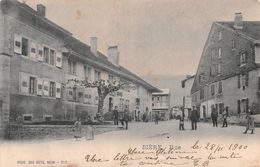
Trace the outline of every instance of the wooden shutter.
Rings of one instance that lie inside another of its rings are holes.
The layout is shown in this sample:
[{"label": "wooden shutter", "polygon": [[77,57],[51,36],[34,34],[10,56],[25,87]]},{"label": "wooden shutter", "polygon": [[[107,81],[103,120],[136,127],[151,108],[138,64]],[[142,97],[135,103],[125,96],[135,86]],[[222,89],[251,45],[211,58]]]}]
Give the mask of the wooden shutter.
[{"label": "wooden shutter", "polygon": [[258,76],[258,91],[260,91],[260,76]]},{"label": "wooden shutter", "polygon": [[242,101],[238,100],[237,101],[237,106],[238,114],[242,113],[241,112],[240,102]]},{"label": "wooden shutter", "polygon": [[39,62],[40,61],[43,62],[43,46],[40,44],[38,44],[37,58]]},{"label": "wooden shutter", "polygon": [[245,63],[248,63],[248,56],[247,51],[243,52],[245,53]]},{"label": "wooden shutter", "polygon": [[249,73],[248,71],[245,75],[246,79],[245,77],[245,86],[248,86],[249,84]]},{"label": "wooden shutter", "polygon": [[43,95],[43,80],[39,78],[37,80],[37,95],[41,95],[39,96]]},{"label": "wooden shutter", "polygon": [[43,83],[43,95],[45,96],[49,96],[49,81],[44,80]]},{"label": "wooden shutter", "polygon": [[57,52],[56,55],[56,66],[60,68],[62,67],[62,53],[61,52]]},{"label": "wooden shutter", "polygon": [[37,49],[36,45],[37,46],[35,42],[33,41],[31,41],[30,48],[30,58],[36,59],[37,57],[36,58],[37,52],[36,54],[37,50],[36,47]]},{"label": "wooden shutter", "polygon": [[247,97],[246,102],[246,112],[249,112],[249,99]]},{"label": "wooden shutter", "polygon": [[21,93],[25,93],[25,94],[29,93],[29,75],[22,73],[20,73],[20,91]]},{"label": "wooden shutter", "polygon": [[61,83],[56,82],[56,98],[61,98]]},{"label": "wooden shutter", "polygon": [[241,86],[240,78],[240,74],[238,74],[238,80],[237,85],[238,83],[238,88],[242,87]]},{"label": "wooden shutter", "polygon": [[67,97],[66,95],[67,100],[73,100],[73,89],[71,88],[66,88],[66,93]]},{"label": "wooden shutter", "polygon": [[22,52],[22,37],[19,35],[15,34],[14,37],[14,52],[18,54],[21,54]]}]

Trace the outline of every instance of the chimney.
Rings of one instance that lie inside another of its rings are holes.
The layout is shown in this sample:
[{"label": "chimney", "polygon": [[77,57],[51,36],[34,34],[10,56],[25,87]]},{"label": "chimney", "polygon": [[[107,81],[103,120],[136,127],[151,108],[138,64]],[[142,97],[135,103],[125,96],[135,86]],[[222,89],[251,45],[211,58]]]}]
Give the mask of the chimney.
[{"label": "chimney", "polygon": [[91,37],[90,40],[90,49],[92,53],[96,56],[97,56],[97,37]]},{"label": "chimney", "polygon": [[108,59],[110,62],[117,66],[119,66],[119,57],[118,46],[112,46],[108,48],[108,54],[107,52]]},{"label": "chimney", "polygon": [[45,17],[46,11],[46,7],[42,4],[37,4],[37,14],[42,17]]},{"label": "chimney", "polygon": [[243,29],[243,20],[242,13],[235,13],[234,26],[235,29]]}]

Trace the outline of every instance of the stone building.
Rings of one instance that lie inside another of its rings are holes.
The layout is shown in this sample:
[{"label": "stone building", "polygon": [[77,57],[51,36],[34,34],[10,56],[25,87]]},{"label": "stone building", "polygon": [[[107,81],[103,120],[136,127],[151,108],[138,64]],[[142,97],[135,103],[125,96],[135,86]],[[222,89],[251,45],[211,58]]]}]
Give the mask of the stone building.
[{"label": "stone building", "polygon": [[248,112],[250,106],[254,103],[259,103],[260,98],[259,94],[260,86],[260,41],[260,21],[243,21],[242,14],[236,12],[234,21],[218,22],[213,23],[203,50],[194,81],[191,92],[192,94],[192,105],[197,107],[200,112],[200,118],[206,118],[210,117],[213,106],[221,114],[226,107],[231,115],[239,115]]},{"label": "stone building", "polygon": [[154,115],[157,114],[159,115],[160,120],[169,120],[170,118],[170,90],[168,89],[161,89],[162,92],[158,92],[152,93],[152,116],[154,119]]},{"label": "stone building", "polygon": [[147,109],[151,110],[152,102],[152,97],[151,93],[159,90],[143,80],[123,67],[119,65],[119,52],[117,46],[108,47],[108,56],[104,55],[97,50],[97,38],[93,37],[90,42],[91,47],[74,38],[72,34],[55,23],[45,17],[46,8],[42,4],[37,5],[37,10],[33,9],[24,3],[19,2],[15,0],[2,0],[0,3],[0,93],[0,121],[1,129],[9,123],[20,121],[28,122],[50,120],[75,120],[78,116],[87,115],[94,116],[97,110],[97,92],[93,89],[67,89],[62,87],[62,84],[66,83],[68,79],[74,78],[81,79],[87,79],[91,81],[102,79],[111,79],[122,78],[136,85],[137,89],[129,92],[123,91],[119,91],[112,94],[106,98],[104,110],[106,112],[116,105],[122,110],[126,108],[132,112],[140,111],[143,112]]}]

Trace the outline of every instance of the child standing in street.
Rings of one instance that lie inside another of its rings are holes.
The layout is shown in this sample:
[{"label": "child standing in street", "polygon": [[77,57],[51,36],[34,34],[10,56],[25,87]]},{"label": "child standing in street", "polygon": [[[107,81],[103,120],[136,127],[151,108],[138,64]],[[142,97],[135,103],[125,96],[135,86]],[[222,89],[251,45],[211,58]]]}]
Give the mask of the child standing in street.
[{"label": "child standing in street", "polygon": [[184,115],[182,113],[180,116],[179,128],[180,132],[181,130],[185,130],[184,127]]},{"label": "child standing in street", "polygon": [[249,114],[248,112],[246,116],[247,122],[246,131],[243,133],[246,134],[248,130],[251,130],[251,134],[254,134],[254,128],[255,130],[254,121],[254,117],[253,117],[251,112],[249,112]]}]

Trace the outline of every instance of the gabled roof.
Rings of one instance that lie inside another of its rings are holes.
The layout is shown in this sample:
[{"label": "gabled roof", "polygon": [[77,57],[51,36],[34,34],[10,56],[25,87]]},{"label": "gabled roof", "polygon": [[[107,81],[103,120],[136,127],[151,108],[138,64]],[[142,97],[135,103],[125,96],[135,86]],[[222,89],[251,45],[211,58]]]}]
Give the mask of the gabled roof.
[{"label": "gabled roof", "polygon": [[90,46],[84,43],[72,36],[72,33],[66,30],[55,23],[44,17],[39,16],[36,11],[24,3],[19,2],[15,0],[9,1],[11,0],[3,0],[1,2],[1,10],[5,13],[3,14],[12,15],[17,19],[31,26],[57,38],[63,41],[65,45],[69,50],[74,52],[87,59],[98,63],[94,63],[99,67],[105,67],[105,69],[111,69],[111,71],[115,71],[117,75],[133,82],[139,84],[143,86],[147,89],[153,92],[160,92],[160,90],[145,81],[125,68],[121,66],[117,66],[111,63],[104,54],[98,52],[98,56],[95,56],[90,50]]},{"label": "gabled roof", "polygon": [[259,40],[260,38],[260,21],[243,21],[243,27],[242,29],[238,29],[234,28],[234,21],[228,21],[224,22],[215,22],[227,28],[232,29],[232,30],[237,32],[238,33],[242,34],[255,40]]}]

